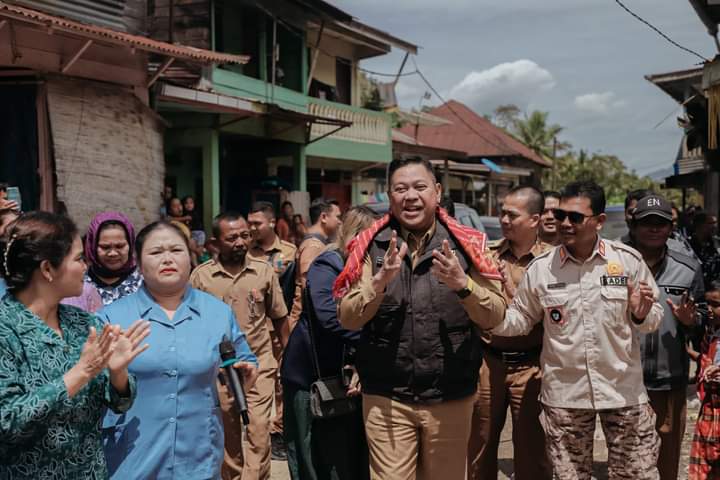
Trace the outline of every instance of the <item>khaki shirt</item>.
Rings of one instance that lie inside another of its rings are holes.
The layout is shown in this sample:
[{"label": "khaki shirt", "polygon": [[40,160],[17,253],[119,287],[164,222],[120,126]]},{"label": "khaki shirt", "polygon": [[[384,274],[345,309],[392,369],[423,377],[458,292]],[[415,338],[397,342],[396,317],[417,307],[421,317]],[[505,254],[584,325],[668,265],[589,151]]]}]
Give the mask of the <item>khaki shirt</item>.
[{"label": "khaki shirt", "polygon": [[[552,246],[539,240],[533,246],[529,253],[518,259],[514,255],[509,241],[504,238],[489,245],[494,260],[505,262],[510,275],[510,280],[515,288],[519,285],[526,272],[528,264],[534,259],[552,248]],[[537,324],[528,335],[512,337],[504,337],[494,336],[488,331],[483,332],[482,338],[491,348],[505,352],[522,352],[541,349],[543,334],[542,325]],[[503,294],[509,306],[513,300],[503,288]]]},{"label": "khaki shirt", "polygon": [[618,408],[646,403],[648,399],[644,385],[638,333],[647,333],[657,329],[663,319],[663,307],[656,301],[645,319],[639,324],[634,322],[629,311],[628,281],[637,286],[641,280],[651,286],[657,300],[659,292],[653,276],[639,252],[619,242],[598,239],[592,255],[584,262],[574,259],[564,246],[555,247],[532,262],[521,282],[503,323],[492,331],[493,335],[511,336],[528,334],[536,324],[543,322],[544,332],[541,360],[543,375],[540,399],[543,404],[553,407],[600,410]]},{"label": "khaki shirt", "polygon": [[246,257],[246,264],[239,273],[233,276],[223,268],[219,261],[211,260],[197,267],[190,277],[190,282],[193,287],[211,294],[231,306],[241,329],[247,338],[248,344],[257,357],[261,368],[277,368],[277,362],[273,356],[270,333],[273,321],[283,320],[288,314],[277,277],[272,269],[267,263]]},{"label": "khaki shirt", "polygon": [[297,250],[296,259],[296,284],[294,299],[289,317],[290,329],[294,328],[302,312],[302,292],[307,282],[307,274],[312,263],[318,255],[325,250],[326,244],[316,237],[308,237],[302,242]]},{"label": "khaki shirt", "polygon": [[258,243],[254,243],[251,247],[248,253],[252,258],[270,263],[276,273],[280,276],[286,269],[289,263],[295,260],[297,248],[294,244],[280,239],[276,234],[274,243],[268,249],[263,249]]},{"label": "khaki shirt", "polygon": [[[471,267],[468,285],[472,293],[460,301],[471,320],[483,329],[490,329],[502,322],[506,306],[500,282],[495,280],[489,280],[479,274],[474,267]],[[383,293],[377,294],[372,286],[373,268],[371,258],[366,254],[361,277],[357,282],[339,302],[338,310],[340,323],[347,329],[359,330],[374,317],[384,297]],[[401,234],[408,244],[409,253],[413,261],[424,253],[424,249],[434,232],[434,227],[419,239],[405,231],[401,229]]]}]

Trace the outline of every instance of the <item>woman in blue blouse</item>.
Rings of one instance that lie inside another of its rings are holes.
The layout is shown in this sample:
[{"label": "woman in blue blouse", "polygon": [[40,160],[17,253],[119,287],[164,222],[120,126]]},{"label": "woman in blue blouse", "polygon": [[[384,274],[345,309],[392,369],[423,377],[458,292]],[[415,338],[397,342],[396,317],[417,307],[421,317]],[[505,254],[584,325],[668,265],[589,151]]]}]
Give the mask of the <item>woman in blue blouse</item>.
[{"label": "woman in blue blouse", "polygon": [[257,364],[229,306],[209,294],[194,289],[188,285],[191,266],[187,237],[176,227],[166,222],[156,222],[145,227],[136,238],[136,249],[144,284],[137,292],[114,302],[98,313],[105,321],[126,326],[139,318],[151,322],[150,347],[146,353],[130,365],[129,370],[137,378],[138,397],[133,407],[124,414],[108,413],[103,422],[104,446],[111,477],[118,479],[187,479],[198,480],[219,478],[223,455],[223,429],[216,385],[220,364],[219,345],[225,335],[234,342],[238,361],[235,366],[244,376],[245,390],[249,389],[255,381]]},{"label": "woman in blue blouse", "polygon": [[0,300],[0,479],[107,479],[99,426],[105,406],[120,414],[131,406],[134,396],[134,383],[127,371],[127,365],[148,346],[139,346],[148,333],[148,323],[136,322],[122,334],[118,326],[107,325],[103,330],[94,316],[74,307],[59,304],[61,298],[80,295],[86,268],[81,241],[75,226],[68,218],[45,212],[29,212],[11,225],[0,243],[0,269],[10,292]]}]

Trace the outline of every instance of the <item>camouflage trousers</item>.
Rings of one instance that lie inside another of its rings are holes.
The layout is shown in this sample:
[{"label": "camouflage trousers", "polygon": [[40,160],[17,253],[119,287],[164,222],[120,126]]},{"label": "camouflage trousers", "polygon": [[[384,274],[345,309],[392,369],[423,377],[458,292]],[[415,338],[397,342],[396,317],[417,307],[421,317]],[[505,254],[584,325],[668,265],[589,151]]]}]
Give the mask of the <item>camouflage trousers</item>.
[{"label": "camouflage trousers", "polygon": [[601,425],[607,441],[608,453],[608,480],[659,480],[659,475],[656,465],[659,452],[660,441],[655,429],[655,415],[648,403],[619,409],[603,410],[567,409],[544,406],[540,418],[546,437],[546,443],[548,454],[553,466],[555,477],[559,480],[590,480],[592,475],[593,450],[596,416],[600,416]]}]

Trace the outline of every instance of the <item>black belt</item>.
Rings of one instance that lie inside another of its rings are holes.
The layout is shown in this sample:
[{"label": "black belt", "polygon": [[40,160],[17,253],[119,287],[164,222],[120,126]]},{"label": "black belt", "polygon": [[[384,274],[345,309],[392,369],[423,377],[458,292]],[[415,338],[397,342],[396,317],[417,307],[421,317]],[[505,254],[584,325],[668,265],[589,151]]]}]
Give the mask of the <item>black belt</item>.
[{"label": "black belt", "polygon": [[516,364],[525,363],[539,358],[541,351],[541,347],[540,347],[525,351],[502,351],[486,345],[485,347],[485,351],[495,357],[500,359],[504,364]]}]

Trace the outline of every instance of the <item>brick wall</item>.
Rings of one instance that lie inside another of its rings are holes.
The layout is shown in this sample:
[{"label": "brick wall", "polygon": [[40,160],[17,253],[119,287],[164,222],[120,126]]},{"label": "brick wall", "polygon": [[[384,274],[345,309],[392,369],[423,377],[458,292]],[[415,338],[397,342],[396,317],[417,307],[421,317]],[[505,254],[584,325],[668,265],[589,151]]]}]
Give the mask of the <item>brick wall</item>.
[{"label": "brick wall", "polygon": [[138,229],[159,217],[160,196],[165,174],[162,125],[158,122],[156,114],[142,103],[127,89],[102,83],[65,77],[49,77],[48,82],[48,106],[57,184],[57,198],[64,203],[83,232],[94,215],[105,210],[118,210],[128,215]]}]

